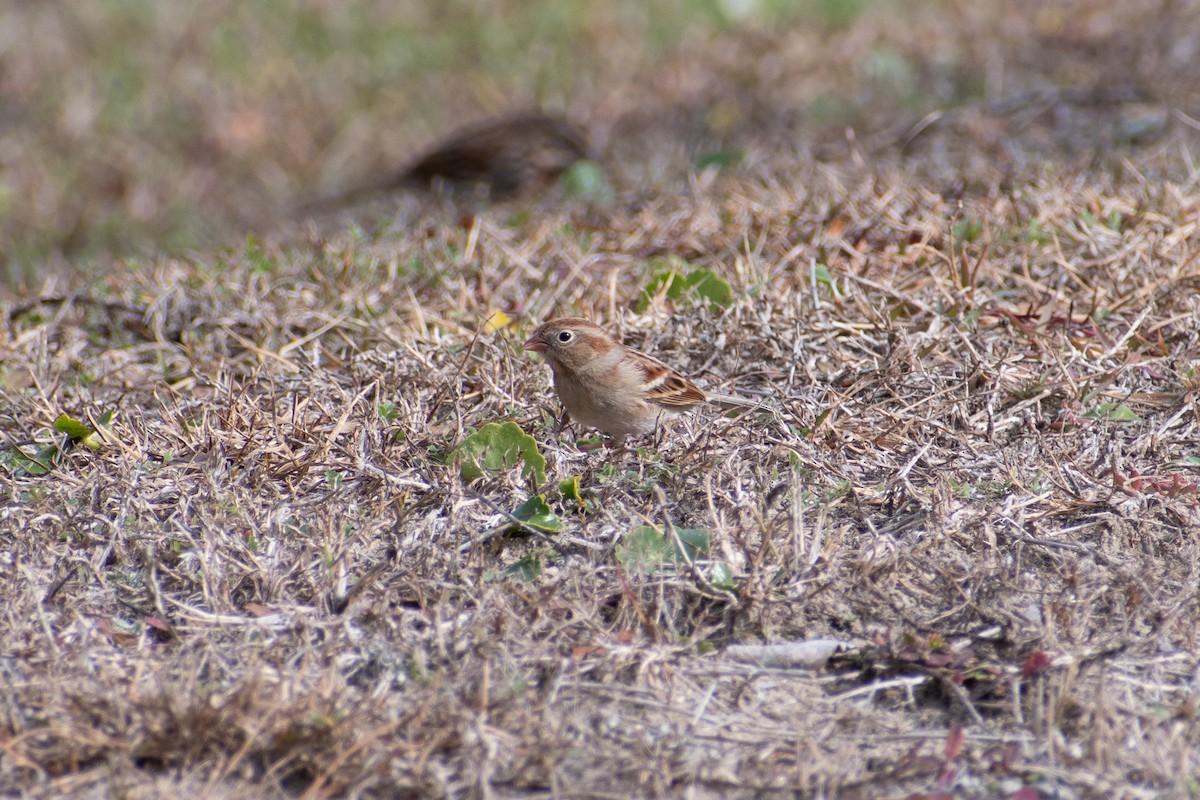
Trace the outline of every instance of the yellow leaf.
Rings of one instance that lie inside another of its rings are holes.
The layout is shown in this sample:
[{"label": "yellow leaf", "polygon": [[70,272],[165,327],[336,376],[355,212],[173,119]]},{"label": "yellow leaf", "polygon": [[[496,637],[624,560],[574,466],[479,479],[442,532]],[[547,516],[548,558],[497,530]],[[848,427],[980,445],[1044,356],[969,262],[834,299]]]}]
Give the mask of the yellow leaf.
[{"label": "yellow leaf", "polygon": [[489,314],[483,325],[482,332],[488,334],[494,333],[504,328],[512,326],[513,322],[509,316],[504,312],[500,310],[495,310]]}]

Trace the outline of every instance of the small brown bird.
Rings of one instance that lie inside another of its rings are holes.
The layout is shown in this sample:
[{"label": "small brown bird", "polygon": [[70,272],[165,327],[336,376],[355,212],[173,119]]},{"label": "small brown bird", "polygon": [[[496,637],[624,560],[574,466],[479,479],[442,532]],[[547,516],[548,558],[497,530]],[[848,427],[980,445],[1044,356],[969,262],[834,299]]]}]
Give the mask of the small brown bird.
[{"label": "small brown bird", "polygon": [[528,191],[545,189],[575,162],[589,158],[589,149],[584,135],[567,121],[539,112],[528,112],[512,116],[490,120],[456,131],[407,168],[400,177],[401,181],[431,184],[442,181],[453,185],[484,188],[492,198],[508,197]]},{"label": "small brown bird", "polygon": [[745,408],[760,405],[754,401],[731,396],[705,393],[678,372],[653,357],[620,344],[594,323],[580,318],[558,318],[540,325],[523,345],[524,350],[544,354],[552,370],[555,388],[568,416],[584,425],[598,429],[612,436],[611,446],[620,447],[628,435],[653,432],[660,418],[683,412],[705,402],[726,408]]},{"label": "small brown bird", "polygon": [[566,121],[535,110],[509,116],[487,120],[454,132],[399,172],[336,194],[302,203],[295,208],[300,212],[322,211],[346,206],[370,196],[409,188],[432,187],[471,191],[493,200],[507,199],[525,193],[545,190],[567,169],[576,162],[591,157],[584,134]]}]

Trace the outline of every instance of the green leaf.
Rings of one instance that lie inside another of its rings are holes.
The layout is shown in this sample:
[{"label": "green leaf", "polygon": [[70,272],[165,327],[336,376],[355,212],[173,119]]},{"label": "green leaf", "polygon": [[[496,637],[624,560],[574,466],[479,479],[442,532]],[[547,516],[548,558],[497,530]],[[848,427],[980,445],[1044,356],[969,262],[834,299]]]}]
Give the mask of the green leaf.
[{"label": "green leaf", "polygon": [[668,549],[665,538],[659,530],[652,526],[640,526],[626,534],[616,549],[617,560],[628,570],[650,573],[661,567],[666,561]]},{"label": "green leaf", "polygon": [[559,483],[559,490],[563,503],[568,509],[583,513],[589,513],[594,510],[594,503],[582,495],[579,476],[571,476]]},{"label": "green leaf", "polygon": [[717,168],[722,170],[740,165],[744,157],[743,151],[736,148],[725,148],[699,155],[693,161],[695,169],[699,172],[711,167]]},{"label": "green leaf", "polygon": [[645,310],[656,297],[663,296],[672,301],[690,300],[698,304],[709,303],[725,307],[731,304],[734,298],[734,293],[730,285],[708,269],[698,269],[681,271],[680,267],[686,267],[686,262],[675,256],[667,259],[655,259],[650,263],[667,264],[666,268],[661,268],[656,271],[642,293],[638,303],[639,310]]},{"label": "green leaf", "polygon": [[82,444],[93,450],[98,450],[101,445],[92,438],[97,431],[93,428],[62,413],[53,423],[54,429],[67,435],[71,445]]},{"label": "green leaf", "polygon": [[977,240],[983,232],[983,227],[982,223],[967,217],[963,218],[951,225],[951,232],[954,239],[958,244],[965,242],[969,243]]},{"label": "green leaf", "polygon": [[572,197],[588,202],[607,204],[614,202],[615,192],[604,171],[598,164],[589,160],[580,160],[567,169],[561,180],[567,194]]},{"label": "green leaf", "polygon": [[732,590],[736,588],[736,582],[731,569],[728,563],[724,561],[717,561],[713,563],[710,577],[710,581],[715,588],[726,590]]},{"label": "green leaf", "polygon": [[1025,229],[1021,235],[1021,240],[1039,245],[1049,243],[1053,241],[1053,235],[1051,230],[1037,217],[1030,219]]},{"label": "green leaf", "polygon": [[563,531],[563,525],[560,519],[552,512],[543,495],[539,494],[532,496],[512,512],[512,516],[529,526],[547,533],[557,533]]},{"label": "green leaf", "polygon": [[53,444],[44,446],[34,455],[27,454],[22,448],[14,446],[12,449],[0,452],[0,465],[14,477],[46,475],[51,469],[60,453],[58,446]]},{"label": "green leaf", "polygon": [[583,500],[581,494],[579,476],[570,476],[559,483],[559,490],[561,495],[565,501],[573,502],[578,505],[583,505]]},{"label": "green leaf", "polygon": [[1132,422],[1141,419],[1131,408],[1122,403],[1103,403],[1084,413],[1085,417],[1093,419],[1106,419],[1118,422]]},{"label": "green leaf", "polygon": [[698,557],[708,553],[710,546],[709,532],[704,529],[675,529],[683,549],[678,547],[655,526],[640,526],[626,534],[616,551],[618,560],[628,570],[650,574],[669,564],[676,565],[693,561]]},{"label": "green leaf", "polygon": [[393,421],[399,416],[399,410],[393,401],[383,400],[378,403],[377,409],[379,416],[389,423]]},{"label": "green leaf", "polygon": [[834,288],[835,282],[829,268],[826,264],[821,263],[814,266],[812,270],[813,277],[816,283],[820,284],[827,287]]},{"label": "green leaf", "polygon": [[[61,414],[53,423],[53,429],[67,437],[64,443],[53,442],[42,447],[34,455],[17,446],[0,453],[0,467],[16,477],[27,475],[40,476],[47,474],[57,464],[64,453],[77,445],[81,444],[92,450],[99,450],[101,446],[95,429],[65,414]],[[98,424],[106,428],[116,414],[113,410],[105,411],[99,418]]]},{"label": "green leaf", "polygon": [[675,547],[673,555],[678,563],[685,560],[692,561],[697,558],[708,554],[711,545],[710,534],[706,529],[675,529],[683,546],[683,551]]},{"label": "green leaf", "polygon": [[543,568],[542,560],[539,555],[535,553],[527,555],[515,563],[487,577],[492,578],[508,578],[515,577],[527,583],[535,582],[540,576]]},{"label": "green leaf", "polygon": [[459,464],[463,480],[472,481],[489,474],[494,475],[506,471],[520,462],[523,476],[533,478],[538,485],[545,481],[545,459],[539,451],[535,440],[523,432],[517,424],[511,421],[502,423],[488,423],[478,431],[466,437],[454,452],[454,461]]}]

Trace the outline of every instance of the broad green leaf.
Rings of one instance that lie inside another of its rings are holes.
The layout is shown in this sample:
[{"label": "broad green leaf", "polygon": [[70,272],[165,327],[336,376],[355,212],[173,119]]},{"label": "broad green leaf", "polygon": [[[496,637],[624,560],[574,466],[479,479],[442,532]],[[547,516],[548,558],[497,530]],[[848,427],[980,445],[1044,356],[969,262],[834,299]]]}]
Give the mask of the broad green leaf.
[{"label": "broad green leaf", "polygon": [[61,414],[53,423],[54,429],[69,436],[70,444],[82,444],[92,450],[99,450],[100,444],[92,438],[96,432],[93,428],[65,414]]},{"label": "broad green leaf", "polygon": [[560,519],[552,512],[543,495],[538,494],[532,496],[512,512],[512,516],[529,526],[548,533],[557,533],[563,531],[563,525]]},{"label": "broad green leaf", "polygon": [[559,490],[564,506],[569,509],[582,513],[591,513],[594,509],[594,502],[583,496],[579,476],[571,476],[559,483]]},{"label": "broad green leaf", "polygon": [[[99,450],[101,446],[95,429],[65,414],[61,414],[53,423],[52,428],[67,437],[65,442],[54,442],[43,446],[34,454],[30,454],[20,447],[15,446],[8,450],[0,452],[0,466],[12,475],[18,477],[26,475],[41,476],[50,472],[63,454],[78,444],[82,444],[92,450]],[[114,416],[114,411],[110,410],[105,412],[99,417],[98,424],[106,429]]]},{"label": "broad green leaf", "polygon": [[583,505],[583,500],[581,494],[580,484],[578,476],[571,476],[559,483],[559,490],[564,500],[579,505]]},{"label": "broad green leaf", "polygon": [[676,561],[683,561],[686,553],[686,560],[690,561],[708,554],[711,542],[709,532],[705,529],[675,529],[684,548],[682,552],[677,548],[673,549]]},{"label": "broad green leaf", "polygon": [[541,557],[537,554],[529,554],[513,564],[488,576],[490,578],[508,578],[515,577],[527,583],[535,581],[540,577],[543,567]]},{"label": "broad green leaf", "polygon": [[713,586],[719,589],[726,590],[732,590],[736,588],[736,582],[729,564],[724,561],[715,561],[712,566],[710,580]]},{"label": "broad green leaf", "polygon": [[377,412],[381,418],[388,422],[394,421],[399,415],[399,410],[393,401],[383,400],[378,403]]},{"label": "broad green leaf", "polygon": [[626,534],[616,549],[617,560],[628,570],[649,573],[654,572],[666,562],[668,547],[664,536],[657,528],[650,526],[640,526]]},{"label": "broad green leaf", "polygon": [[710,167],[725,169],[740,165],[744,158],[744,153],[740,149],[732,148],[726,148],[699,155],[694,159],[693,164],[697,171],[702,171]]},{"label": "broad green leaf", "polygon": [[1093,419],[1106,419],[1118,422],[1132,422],[1141,419],[1129,406],[1121,403],[1103,403],[1083,414],[1085,417]]},{"label": "broad green leaf", "polygon": [[654,259],[651,265],[659,265],[638,301],[639,311],[647,308],[655,298],[661,295],[673,301],[689,300],[699,304],[706,302],[724,307],[733,302],[734,294],[730,285],[708,269],[687,269],[687,263],[675,256],[665,259]]},{"label": "broad green leaf", "polygon": [[0,465],[14,477],[20,477],[25,475],[36,476],[45,475],[51,470],[60,451],[57,445],[48,445],[41,448],[36,454],[30,455],[21,448],[15,446],[9,450],[0,452]]},{"label": "broad green leaf", "polygon": [[488,474],[496,475],[520,464],[523,475],[534,479],[537,484],[545,482],[545,459],[539,451],[535,440],[523,432],[517,424],[511,421],[502,423],[488,423],[478,431],[466,437],[454,453],[454,459],[460,466],[461,474],[465,480],[472,481]]},{"label": "broad green leaf", "polygon": [[683,548],[678,549],[670,538],[654,526],[640,526],[627,533],[616,550],[618,559],[626,569],[650,574],[668,564],[675,565],[688,562],[707,554],[710,546],[709,531],[702,529],[675,529]]}]

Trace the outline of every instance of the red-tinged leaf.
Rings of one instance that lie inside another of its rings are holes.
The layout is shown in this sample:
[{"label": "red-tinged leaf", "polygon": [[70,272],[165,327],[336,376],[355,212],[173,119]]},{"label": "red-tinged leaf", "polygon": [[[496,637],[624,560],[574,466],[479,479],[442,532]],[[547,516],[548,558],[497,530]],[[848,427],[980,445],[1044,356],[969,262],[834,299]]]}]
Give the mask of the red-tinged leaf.
[{"label": "red-tinged leaf", "polygon": [[965,732],[961,725],[955,724],[949,728],[946,739],[945,752],[945,757],[947,762],[952,762],[957,758],[965,741]]},{"label": "red-tinged leaf", "polygon": [[114,644],[124,647],[136,643],[137,637],[127,632],[120,631],[107,619],[99,619],[97,622],[98,629]]},{"label": "red-tinged leaf", "polygon": [[633,642],[635,634],[632,630],[627,629],[618,632],[615,637],[616,641],[621,644],[629,644]]},{"label": "red-tinged leaf", "polygon": [[915,662],[921,659],[920,653],[916,649],[907,647],[896,650],[895,658],[900,661]]},{"label": "red-tinged leaf", "polygon": [[606,648],[592,645],[581,645],[572,648],[571,653],[572,657],[577,660],[581,660],[592,657],[599,657],[604,656],[607,652]]},{"label": "red-tinged leaf", "polygon": [[246,612],[257,618],[260,618],[274,613],[271,609],[261,604],[254,602],[248,602],[243,607]]},{"label": "red-tinged leaf", "polygon": [[149,627],[156,631],[165,638],[169,639],[173,639],[176,634],[173,628],[168,624],[156,617],[147,616],[142,618],[142,622]]},{"label": "red-tinged leaf", "polygon": [[932,653],[925,659],[925,663],[929,666],[934,667],[944,667],[949,665],[953,659],[952,655],[947,653]]},{"label": "red-tinged leaf", "polygon": [[1023,787],[1009,795],[1009,800],[1040,800],[1041,795],[1035,787]]},{"label": "red-tinged leaf", "polygon": [[1022,665],[1022,676],[1028,678],[1043,671],[1051,666],[1051,659],[1045,652],[1040,650],[1031,652],[1025,659]]},{"label": "red-tinged leaf", "polygon": [[930,792],[926,793],[922,793],[909,795],[905,800],[955,800],[954,796],[950,793],[946,792]]}]

